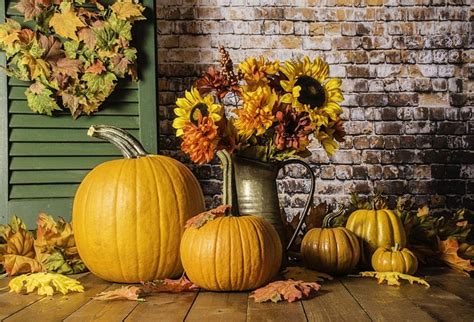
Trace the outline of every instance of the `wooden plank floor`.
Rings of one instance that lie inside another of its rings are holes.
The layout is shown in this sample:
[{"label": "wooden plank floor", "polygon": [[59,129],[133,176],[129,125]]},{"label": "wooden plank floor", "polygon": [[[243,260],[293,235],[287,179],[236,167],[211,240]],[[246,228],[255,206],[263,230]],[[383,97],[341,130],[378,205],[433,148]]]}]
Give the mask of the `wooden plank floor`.
[{"label": "wooden plank floor", "polygon": [[[92,296],[104,290],[118,288],[119,285],[106,282],[90,274],[77,275],[85,287],[85,292],[81,294],[74,293],[64,296],[43,297],[35,295],[20,295],[9,293],[5,290],[0,291],[0,320],[11,321],[107,321],[196,321],[200,322],[219,321],[355,321],[474,321],[474,280],[444,268],[439,268],[424,272],[432,287],[428,289],[417,285],[405,285],[400,288],[377,284],[374,279],[353,277],[346,277],[323,283],[323,287],[316,297],[309,300],[292,303],[268,303],[258,304],[248,297],[248,293],[216,293],[203,291],[177,294],[157,294],[146,298],[146,302],[120,301],[102,302],[89,300]],[[2,279],[0,283],[0,289],[7,285],[9,279]]]}]

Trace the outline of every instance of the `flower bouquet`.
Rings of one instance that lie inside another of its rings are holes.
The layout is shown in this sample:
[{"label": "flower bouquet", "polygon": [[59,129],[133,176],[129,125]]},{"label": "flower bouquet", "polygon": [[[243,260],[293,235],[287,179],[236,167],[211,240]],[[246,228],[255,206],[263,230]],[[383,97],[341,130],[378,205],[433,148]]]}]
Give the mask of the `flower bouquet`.
[{"label": "flower bouquet", "polygon": [[279,161],[295,157],[308,157],[311,153],[308,148],[312,140],[317,139],[329,155],[333,154],[343,140],[345,134],[340,116],[343,111],[339,104],[343,99],[340,79],[329,77],[329,65],[318,57],[311,61],[308,57],[282,62],[251,57],[240,63],[236,71],[228,53],[224,48],[220,48],[221,70],[211,67],[199,78],[191,89],[185,92],[185,96],[177,99],[173,127],[177,130],[176,135],[182,139],[181,149],[196,163],[201,164],[210,162],[217,151],[222,150],[245,157],[265,162]]}]

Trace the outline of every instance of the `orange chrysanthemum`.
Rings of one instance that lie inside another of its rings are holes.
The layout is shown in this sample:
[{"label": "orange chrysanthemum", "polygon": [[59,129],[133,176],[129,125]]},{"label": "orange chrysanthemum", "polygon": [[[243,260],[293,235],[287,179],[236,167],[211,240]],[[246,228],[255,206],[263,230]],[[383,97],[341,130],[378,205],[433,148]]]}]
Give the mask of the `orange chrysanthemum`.
[{"label": "orange chrysanthemum", "polygon": [[196,124],[190,122],[184,126],[183,131],[184,132],[183,139],[181,146],[182,151],[189,155],[192,161],[198,164],[202,164],[210,162],[213,158],[216,150],[219,139],[217,135],[218,133],[218,128],[212,118],[205,117],[201,117]]}]

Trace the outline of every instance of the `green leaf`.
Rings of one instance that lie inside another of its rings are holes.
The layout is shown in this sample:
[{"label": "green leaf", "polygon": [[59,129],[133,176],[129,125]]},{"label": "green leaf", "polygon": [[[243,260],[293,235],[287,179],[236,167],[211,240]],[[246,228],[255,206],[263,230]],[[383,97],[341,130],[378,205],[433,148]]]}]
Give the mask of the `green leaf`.
[{"label": "green leaf", "polygon": [[29,87],[25,92],[26,98],[27,96],[28,105],[33,111],[42,114],[50,115],[51,117],[53,111],[62,109],[58,105],[55,100],[52,96],[53,92],[40,83],[36,82]]},{"label": "green leaf", "polygon": [[107,72],[97,75],[99,74],[90,73],[86,72],[82,77],[82,78],[87,84],[91,92],[98,93],[102,93],[108,96],[113,90],[115,86],[114,82],[118,79],[113,73]]},{"label": "green leaf", "polygon": [[80,43],[77,41],[67,41],[65,42],[64,43],[64,49],[67,57],[72,59],[76,59],[77,58],[77,54],[79,47]]},{"label": "green leaf", "polygon": [[132,24],[129,21],[123,20],[118,19],[115,13],[112,13],[108,19],[107,22],[111,29],[112,30],[117,33],[117,35],[129,41],[132,40],[132,36],[131,32],[132,28]]}]

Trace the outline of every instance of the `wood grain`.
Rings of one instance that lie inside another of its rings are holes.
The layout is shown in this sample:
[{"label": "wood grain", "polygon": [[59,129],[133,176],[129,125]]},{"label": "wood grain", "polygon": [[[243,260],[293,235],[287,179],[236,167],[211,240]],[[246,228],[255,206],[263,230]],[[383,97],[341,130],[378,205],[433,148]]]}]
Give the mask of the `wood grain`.
[{"label": "wood grain", "polygon": [[248,303],[247,321],[306,321],[305,313],[301,301],[293,302],[294,303],[282,302],[274,303],[270,302],[262,303],[255,303],[254,299],[249,298]]},{"label": "wood grain", "polygon": [[[376,280],[371,278],[353,277],[346,277],[341,279],[342,283],[372,319],[378,321],[416,321],[420,322],[429,321],[436,321],[429,314],[414,304],[401,293],[400,288],[386,285],[378,285]],[[423,286],[413,285],[403,285],[403,288],[413,287],[420,291],[424,291]]]},{"label": "wood grain", "polygon": [[85,289],[84,293],[72,293],[65,295],[60,294],[50,297],[45,297],[14,314],[4,321],[28,321],[33,316],[42,322],[57,321],[64,319],[85,304],[91,300],[89,299],[110,286],[110,283],[102,280],[89,273],[86,276],[80,279]]},{"label": "wood grain", "polygon": [[139,303],[139,304],[127,318],[126,321],[166,321],[173,322],[184,321],[186,316],[198,294],[197,292],[185,292],[187,293],[169,294],[170,293],[155,294],[146,298],[146,302]]},{"label": "wood grain", "polygon": [[[99,301],[91,300],[67,317],[64,321],[73,321],[84,322],[88,321],[107,322],[121,321],[129,315],[138,304],[138,302],[134,301],[119,300],[115,301]],[[113,290],[121,287],[121,285],[115,285],[115,284],[106,288],[105,291]]]},{"label": "wood grain", "polygon": [[351,321],[355,322],[362,321],[370,321],[371,319],[359,304],[347,290],[341,282],[337,280],[327,281],[322,284],[322,288],[316,297],[311,300],[302,302],[306,314],[309,321]]},{"label": "wood grain", "polygon": [[239,293],[223,292],[219,293],[215,292],[200,292],[193,305],[185,321],[209,322],[220,321],[230,321],[235,322],[242,321],[246,321],[247,311],[247,293]]}]

